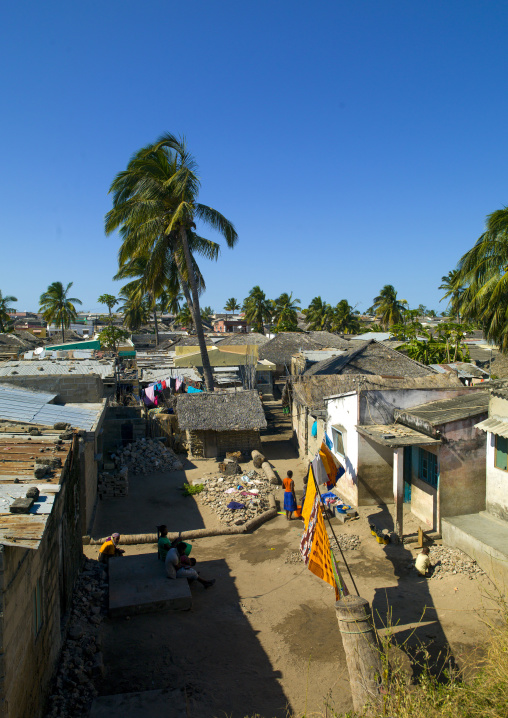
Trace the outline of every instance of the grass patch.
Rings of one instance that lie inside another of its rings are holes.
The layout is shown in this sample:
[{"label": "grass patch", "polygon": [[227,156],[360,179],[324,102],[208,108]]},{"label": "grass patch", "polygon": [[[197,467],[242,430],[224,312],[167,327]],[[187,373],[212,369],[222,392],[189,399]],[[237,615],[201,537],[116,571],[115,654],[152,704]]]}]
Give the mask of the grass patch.
[{"label": "grass patch", "polygon": [[198,484],[192,485],[187,483],[183,483],[182,490],[183,496],[190,496],[198,494],[202,492],[204,488],[204,484]]}]

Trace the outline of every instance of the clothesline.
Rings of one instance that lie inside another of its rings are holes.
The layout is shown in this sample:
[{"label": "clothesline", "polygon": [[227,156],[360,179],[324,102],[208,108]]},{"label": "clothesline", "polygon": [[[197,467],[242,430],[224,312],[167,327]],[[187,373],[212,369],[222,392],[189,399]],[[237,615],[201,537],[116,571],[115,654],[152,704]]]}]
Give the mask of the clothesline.
[{"label": "clothesline", "polygon": [[202,390],[191,385],[191,383],[185,381],[183,375],[160,380],[152,383],[140,392],[141,398],[145,405],[150,407],[159,405],[159,401],[163,398],[162,392],[169,389],[175,393],[200,393]]}]

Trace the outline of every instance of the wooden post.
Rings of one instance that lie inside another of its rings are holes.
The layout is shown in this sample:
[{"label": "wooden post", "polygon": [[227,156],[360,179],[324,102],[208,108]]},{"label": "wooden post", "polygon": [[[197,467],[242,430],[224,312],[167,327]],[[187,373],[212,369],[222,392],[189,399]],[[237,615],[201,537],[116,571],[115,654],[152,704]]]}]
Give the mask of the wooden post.
[{"label": "wooden post", "polygon": [[402,542],[403,536],[403,511],[404,489],[404,476],[403,472],[404,466],[404,449],[401,447],[393,450],[393,493],[395,508],[395,532],[399,537]]},{"label": "wooden post", "polygon": [[354,710],[360,713],[367,704],[374,706],[379,705],[381,700],[381,685],[382,667],[381,656],[375,631],[372,620],[371,610],[368,601],[358,596],[349,595],[336,602],[336,612],[347,662]]}]

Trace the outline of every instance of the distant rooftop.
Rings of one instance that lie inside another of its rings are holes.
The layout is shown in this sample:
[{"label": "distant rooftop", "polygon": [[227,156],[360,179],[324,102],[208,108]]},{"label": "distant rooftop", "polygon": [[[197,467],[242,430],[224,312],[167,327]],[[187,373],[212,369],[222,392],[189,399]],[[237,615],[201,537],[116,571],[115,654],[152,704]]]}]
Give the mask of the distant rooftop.
[{"label": "distant rooftop", "polygon": [[50,359],[46,358],[41,360],[11,360],[6,362],[0,366],[0,382],[2,377],[15,376],[31,376],[83,374],[98,374],[102,379],[114,376],[114,361],[105,359],[77,359],[73,360],[61,359]]}]

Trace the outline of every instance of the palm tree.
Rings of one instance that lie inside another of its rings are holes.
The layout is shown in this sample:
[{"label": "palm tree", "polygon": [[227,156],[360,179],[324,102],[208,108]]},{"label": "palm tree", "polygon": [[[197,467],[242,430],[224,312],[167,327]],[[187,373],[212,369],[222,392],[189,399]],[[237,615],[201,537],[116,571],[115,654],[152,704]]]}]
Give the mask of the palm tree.
[{"label": "palm tree", "polygon": [[189,307],[188,304],[184,303],[176,319],[180,325],[185,327],[190,333],[194,326],[194,316]]},{"label": "palm tree", "polygon": [[69,327],[70,323],[77,318],[77,312],[74,305],[77,304],[81,305],[83,303],[79,299],[66,296],[73,285],[72,281],[65,289],[62,283],[57,281],[48,286],[47,291],[41,295],[39,300],[40,306],[44,319],[49,323],[53,323],[61,326],[62,336],[62,342],[65,342],[64,329]]},{"label": "palm tree", "polygon": [[224,307],[224,308],[226,312],[231,311],[234,318],[234,315],[235,311],[239,311],[241,307],[237,299],[232,297],[228,299]]},{"label": "palm tree", "polygon": [[332,328],[334,332],[339,332],[345,334],[357,334],[361,332],[361,325],[357,315],[354,314],[354,308],[350,305],[346,299],[342,299],[333,310],[333,315]]},{"label": "palm tree", "polygon": [[497,342],[503,352],[508,352],[508,206],[487,215],[486,230],[479,238],[475,244],[460,260],[458,266],[457,285],[464,288],[459,303],[462,319],[482,323],[487,339]]},{"label": "palm tree", "polygon": [[442,276],[442,283],[439,287],[440,291],[444,289],[445,293],[440,301],[444,299],[449,299],[449,304],[450,312],[456,316],[458,322],[460,322],[460,304],[462,296],[464,292],[464,287],[460,280],[459,271],[455,269],[448,272],[447,275]]},{"label": "palm tree", "polygon": [[205,306],[201,311],[201,317],[202,321],[208,324],[211,322],[214,312],[213,308],[209,306]]},{"label": "palm tree", "polygon": [[108,307],[109,313],[109,323],[112,324],[112,308],[119,302],[115,296],[108,294],[104,294],[99,297],[97,301],[102,304],[104,304]]},{"label": "palm tree", "polygon": [[312,331],[330,331],[332,326],[333,314],[332,307],[327,303],[319,296],[313,298],[308,308],[303,310],[307,323],[307,328]]},{"label": "palm tree", "polygon": [[375,297],[373,305],[368,311],[374,311],[381,325],[386,328],[394,324],[402,323],[403,317],[402,313],[407,305],[407,300],[398,300],[397,293],[393,285],[385,285],[380,292],[379,296]]},{"label": "palm tree", "polygon": [[123,324],[131,331],[135,331],[148,322],[150,314],[150,307],[146,295],[141,297],[134,286],[131,294],[128,289],[123,288],[119,295],[119,300],[123,301],[123,305],[118,308],[123,314]]},{"label": "palm tree", "polygon": [[253,331],[264,334],[264,324],[271,321],[273,306],[259,286],[257,285],[251,289],[247,298],[244,300],[243,307],[246,322],[252,326]]},{"label": "palm tree", "polygon": [[19,300],[17,298],[11,295],[3,296],[0,289],[0,333],[4,333],[11,324],[11,319],[9,313],[15,312],[15,308],[9,306],[12,302],[16,302]]},{"label": "palm tree", "polygon": [[224,236],[228,247],[234,247],[238,238],[234,225],[217,211],[197,201],[200,183],[196,173],[197,168],[194,159],[187,151],[184,141],[166,132],[156,143],[138,151],[130,161],[126,171],[118,174],[111,186],[110,191],[113,195],[113,209],[106,215],[106,232],[109,233],[120,227],[124,237],[127,255],[134,256],[137,251],[152,255],[159,244],[171,248],[178,268],[181,286],[194,319],[202,360],[205,383],[208,390],[213,391],[213,377],[206,348],[199,306],[199,291],[191,249],[191,237],[196,242],[207,243],[195,234],[196,220],[208,225]]},{"label": "palm tree", "polygon": [[293,294],[282,293],[277,299],[272,301],[273,309],[273,319],[276,323],[275,332],[292,331],[298,331],[297,317],[297,313],[300,309],[300,299],[293,298]]}]

